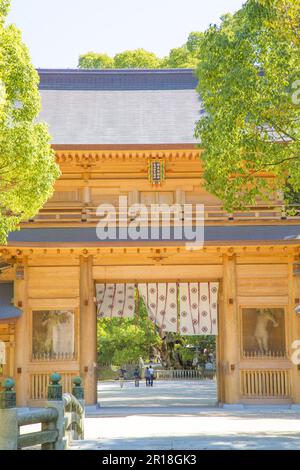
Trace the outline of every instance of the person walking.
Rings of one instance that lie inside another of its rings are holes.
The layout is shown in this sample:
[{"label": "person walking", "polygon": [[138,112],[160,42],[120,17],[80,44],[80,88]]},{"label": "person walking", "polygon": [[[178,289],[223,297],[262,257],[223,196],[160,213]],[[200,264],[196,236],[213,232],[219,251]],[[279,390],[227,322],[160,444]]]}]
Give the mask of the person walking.
[{"label": "person walking", "polygon": [[149,386],[153,387],[151,386],[153,386],[154,374],[154,370],[151,364],[148,370],[149,372]]},{"label": "person walking", "polygon": [[134,377],[135,383],[135,387],[139,387],[140,375],[139,367],[137,366],[134,371]]},{"label": "person walking", "polygon": [[119,374],[119,378],[120,388],[123,388],[125,377],[126,370],[122,368],[120,368]]},{"label": "person walking", "polygon": [[145,376],[146,386],[149,386],[150,384],[150,378],[149,367],[146,367],[145,372]]}]

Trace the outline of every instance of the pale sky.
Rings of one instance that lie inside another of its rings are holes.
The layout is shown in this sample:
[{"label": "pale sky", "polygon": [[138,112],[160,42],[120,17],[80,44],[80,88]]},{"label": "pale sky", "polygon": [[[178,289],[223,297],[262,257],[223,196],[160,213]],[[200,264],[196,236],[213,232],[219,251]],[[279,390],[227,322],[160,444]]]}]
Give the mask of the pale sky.
[{"label": "pale sky", "polygon": [[105,52],[111,55],[127,49],[143,48],[156,53],[160,57],[167,55],[171,48],[180,46],[186,41],[188,34],[192,31],[204,31],[211,23],[218,23],[221,15],[227,12],[233,12],[240,8],[246,0],[12,0],[12,6],[8,21],[16,24],[23,31],[23,39],[29,48],[34,65],[40,68],[68,68],[77,67],[79,55],[88,51]]}]

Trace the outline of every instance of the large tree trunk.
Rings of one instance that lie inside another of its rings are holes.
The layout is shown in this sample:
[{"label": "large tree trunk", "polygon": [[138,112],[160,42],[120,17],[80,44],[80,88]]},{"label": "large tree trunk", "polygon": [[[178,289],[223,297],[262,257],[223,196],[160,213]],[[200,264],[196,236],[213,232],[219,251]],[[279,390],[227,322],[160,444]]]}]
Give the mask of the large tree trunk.
[{"label": "large tree trunk", "polygon": [[161,338],[162,337],[161,356],[162,364],[167,368],[180,368],[182,367],[182,363],[180,358],[178,354],[176,353],[175,348],[176,340],[174,339],[174,335],[171,333],[163,333],[162,335],[160,331]]}]

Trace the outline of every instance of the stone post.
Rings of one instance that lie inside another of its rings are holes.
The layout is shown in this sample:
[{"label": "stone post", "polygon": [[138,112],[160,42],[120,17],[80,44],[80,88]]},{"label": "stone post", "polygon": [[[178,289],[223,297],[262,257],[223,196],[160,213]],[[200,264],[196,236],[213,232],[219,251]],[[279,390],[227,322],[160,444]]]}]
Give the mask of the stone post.
[{"label": "stone post", "polygon": [[74,377],[72,381],[73,382],[72,393],[76,399],[80,402],[83,408],[83,413],[81,417],[80,418],[79,429],[82,429],[81,433],[78,432],[78,427],[76,427],[73,431],[73,438],[74,440],[79,439],[84,439],[84,432],[83,434],[84,425],[85,413],[84,409],[85,404],[84,399],[84,387],[82,386],[82,382],[81,377]]},{"label": "stone post", "polygon": [[42,425],[42,431],[47,430],[57,430],[58,434],[57,439],[55,443],[47,443],[42,445],[42,450],[65,450],[66,446],[65,430],[64,407],[62,399],[62,386],[60,383],[61,377],[59,373],[54,373],[50,375],[50,380],[51,382],[48,387],[48,402],[45,406],[49,408],[53,408],[57,410],[58,414],[56,422],[44,423]]},{"label": "stone post", "polygon": [[59,383],[61,379],[61,375],[60,374],[55,372],[56,373],[54,373],[50,375],[50,379],[51,383],[48,387],[48,400],[52,400],[61,401],[62,399],[62,385]]},{"label": "stone post", "polygon": [[74,377],[72,381],[73,385],[72,389],[72,393],[79,401],[83,401],[84,399],[84,387],[82,386],[82,382],[81,377]]},{"label": "stone post", "polygon": [[15,385],[14,379],[6,379],[3,384],[4,391],[0,392],[0,450],[18,450],[18,427],[17,420],[16,397],[16,393],[13,389]]}]

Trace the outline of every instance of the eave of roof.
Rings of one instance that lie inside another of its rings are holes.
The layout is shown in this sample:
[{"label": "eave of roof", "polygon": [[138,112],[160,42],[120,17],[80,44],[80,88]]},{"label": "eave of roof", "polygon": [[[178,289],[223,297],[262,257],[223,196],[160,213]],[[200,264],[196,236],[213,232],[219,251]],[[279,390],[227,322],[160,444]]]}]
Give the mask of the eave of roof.
[{"label": "eave of roof", "polygon": [[6,320],[19,318],[22,314],[22,310],[14,306],[0,306],[0,321]]},{"label": "eave of roof", "polygon": [[[56,246],[64,244],[75,244],[90,246],[103,246],[111,244],[126,245],[136,245],[146,243],[149,245],[155,245],[165,243],[177,244],[180,245],[189,241],[186,239],[177,240],[172,236],[172,232],[169,240],[163,239],[160,235],[159,240],[150,239],[139,241],[122,240],[112,241],[102,241],[97,238],[95,227],[80,228],[74,227],[72,228],[24,228],[16,232],[12,232],[9,236],[9,246],[33,244],[38,245]],[[258,243],[263,244],[269,243],[282,244],[300,244],[300,225],[280,225],[264,226],[254,225],[244,226],[212,226],[204,227],[204,245],[217,244],[237,244],[241,243],[248,244]]]},{"label": "eave of roof", "polygon": [[17,318],[21,316],[22,312],[23,311],[11,304],[13,296],[13,282],[1,282],[0,285],[0,321],[4,320]]}]

